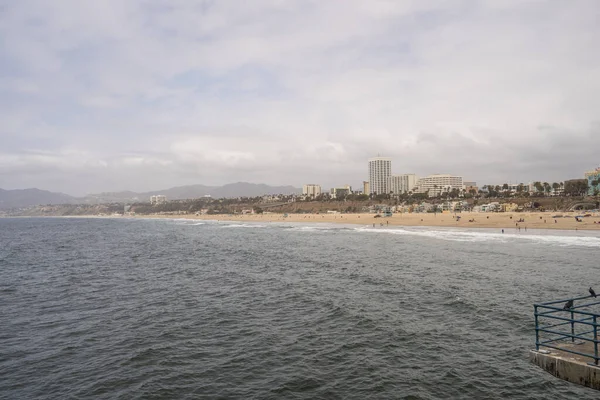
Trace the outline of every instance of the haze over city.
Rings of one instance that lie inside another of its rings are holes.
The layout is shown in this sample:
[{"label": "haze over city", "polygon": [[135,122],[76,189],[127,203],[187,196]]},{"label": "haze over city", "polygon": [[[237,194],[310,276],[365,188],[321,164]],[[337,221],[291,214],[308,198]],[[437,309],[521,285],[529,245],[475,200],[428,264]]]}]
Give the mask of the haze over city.
[{"label": "haze over city", "polygon": [[0,10],[0,189],[19,189],[33,187],[79,195],[91,192],[127,190],[144,191],[189,184],[219,185],[241,181],[300,187],[311,181],[325,186],[357,185],[368,178],[367,159],[379,154],[393,159],[393,174],[451,173],[481,184],[579,179],[584,172],[598,166],[600,127],[600,54],[598,50],[600,8],[597,1],[360,1],[332,2],[280,1],[228,1],[193,3],[188,1],[106,1],[98,2],[25,0],[5,3]]}]

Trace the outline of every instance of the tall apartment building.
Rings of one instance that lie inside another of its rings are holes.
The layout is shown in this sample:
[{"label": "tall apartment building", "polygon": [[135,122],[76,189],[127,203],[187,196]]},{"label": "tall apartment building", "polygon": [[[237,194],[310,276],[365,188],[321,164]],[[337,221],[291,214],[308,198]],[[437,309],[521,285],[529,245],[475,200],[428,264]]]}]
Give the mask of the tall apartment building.
[{"label": "tall apartment building", "polygon": [[463,188],[463,178],[459,176],[454,176],[447,174],[435,174],[419,179],[417,186],[418,186],[418,192],[423,193],[428,192],[430,197],[439,195],[440,193],[452,191],[453,189],[462,190]]},{"label": "tall apartment building", "polygon": [[370,193],[370,186],[369,181],[363,181],[363,194],[369,195]]},{"label": "tall apartment building", "polygon": [[303,195],[308,196],[312,198],[314,198],[320,195],[321,193],[321,186],[317,184],[307,184],[303,185]]},{"label": "tall apartment building", "polygon": [[401,194],[409,192],[414,190],[417,185],[418,177],[414,174],[404,174],[402,175],[393,175],[390,177],[389,190],[395,194]]},{"label": "tall apartment building", "polygon": [[368,160],[369,164],[369,194],[384,194],[389,193],[389,179],[391,175],[391,158],[383,157],[376,157]]}]

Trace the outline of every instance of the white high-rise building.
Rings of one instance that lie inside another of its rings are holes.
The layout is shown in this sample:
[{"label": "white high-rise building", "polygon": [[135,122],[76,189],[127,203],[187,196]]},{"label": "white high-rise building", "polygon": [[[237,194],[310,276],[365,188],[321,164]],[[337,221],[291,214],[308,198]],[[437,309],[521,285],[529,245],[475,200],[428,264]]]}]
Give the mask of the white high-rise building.
[{"label": "white high-rise building", "polygon": [[303,195],[308,196],[312,198],[314,198],[320,195],[321,193],[321,186],[317,184],[307,184],[303,185]]},{"label": "white high-rise building", "polygon": [[447,174],[435,174],[419,179],[417,184],[419,193],[429,193],[429,197],[436,196],[442,193],[452,191],[453,189],[462,190],[463,186],[463,178],[460,176],[454,176]]},{"label": "white high-rise building", "polygon": [[416,189],[418,179],[415,174],[404,174],[402,175],[392,175],[390,178],[390,183],[389,187],[391,191],[395,194],[400,194],[407,193]]},{"label": "white high-rise building", "polygon": [[369,159],[369,186],[370,194],[385,194],[389,193],[389,179],[391,175],[391,158],[383,157],[377,157]]}]

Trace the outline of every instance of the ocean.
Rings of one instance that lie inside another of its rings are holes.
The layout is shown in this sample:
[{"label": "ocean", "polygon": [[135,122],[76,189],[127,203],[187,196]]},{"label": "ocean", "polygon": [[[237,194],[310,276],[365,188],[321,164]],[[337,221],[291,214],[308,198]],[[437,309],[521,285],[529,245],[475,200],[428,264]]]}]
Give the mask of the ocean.
[{"label": "ocean", "polygon": [[531,231],[474,230],[273,223],[245,223],[170,219],[0,218],[0,398],[7,399],[557,399],[561,398],[598,399],[597,391],[559,380],[528,362],[527,352],[535,346],[533,303],[586,294],[590,285],[600,292],[599,264],[600,236],[599,232]]}]

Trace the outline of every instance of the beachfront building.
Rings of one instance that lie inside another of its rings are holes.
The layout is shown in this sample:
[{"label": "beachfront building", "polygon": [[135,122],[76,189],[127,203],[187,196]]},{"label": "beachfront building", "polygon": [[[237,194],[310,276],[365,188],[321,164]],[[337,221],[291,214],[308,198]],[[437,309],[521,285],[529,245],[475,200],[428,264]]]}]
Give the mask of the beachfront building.
[{"label": "beachfront building", "polygon": [[321,186],[317,184],[306,184],[304,185],[303,186],[303,195],[308,197],[313,198],[313,199],[321,194]]},{"label": "beachfront building", "polygon": [[151,205],[155,205],[164,204],[167,202],[167,199],[165,195],[153,195],[151,196],[150,197],[150,201]]},{"label": "beachfront building", "polygon": [[370,186],[369,181],[363,181],[363,194],[369,195],[370,193]]},{"label": "beachfront building", "polygon": [[369,194],[385,194],[389,193],[389,179],[391,175],[391,158],[383,157],[376,157],[368,160],[369,164]]},{"label": "beachfront building", "polygon": [[596,191],[600,191],[600,167],[599,167],[594,170],[586,172],[585,175],[586,180],[587,178],[588,184],[588,195],[594,195]]},{"label": "beachfront building", "polygon": [[405,174],[401,175],[391,175],[389,185],[389,190],[394,194],[400,194],[407,193],[414,190],[417,185],[418,177],[414,174]]},{"label": "beachfront building", "polygon": [[417,181],[417,192],[422,193],[428,193],[429,197],[438,197],[441,193],[450,192],[454,189],[461,191],[463,188],[463,178],[460,176],[455,176],[447,174],[436,174],[421,178]]}]

